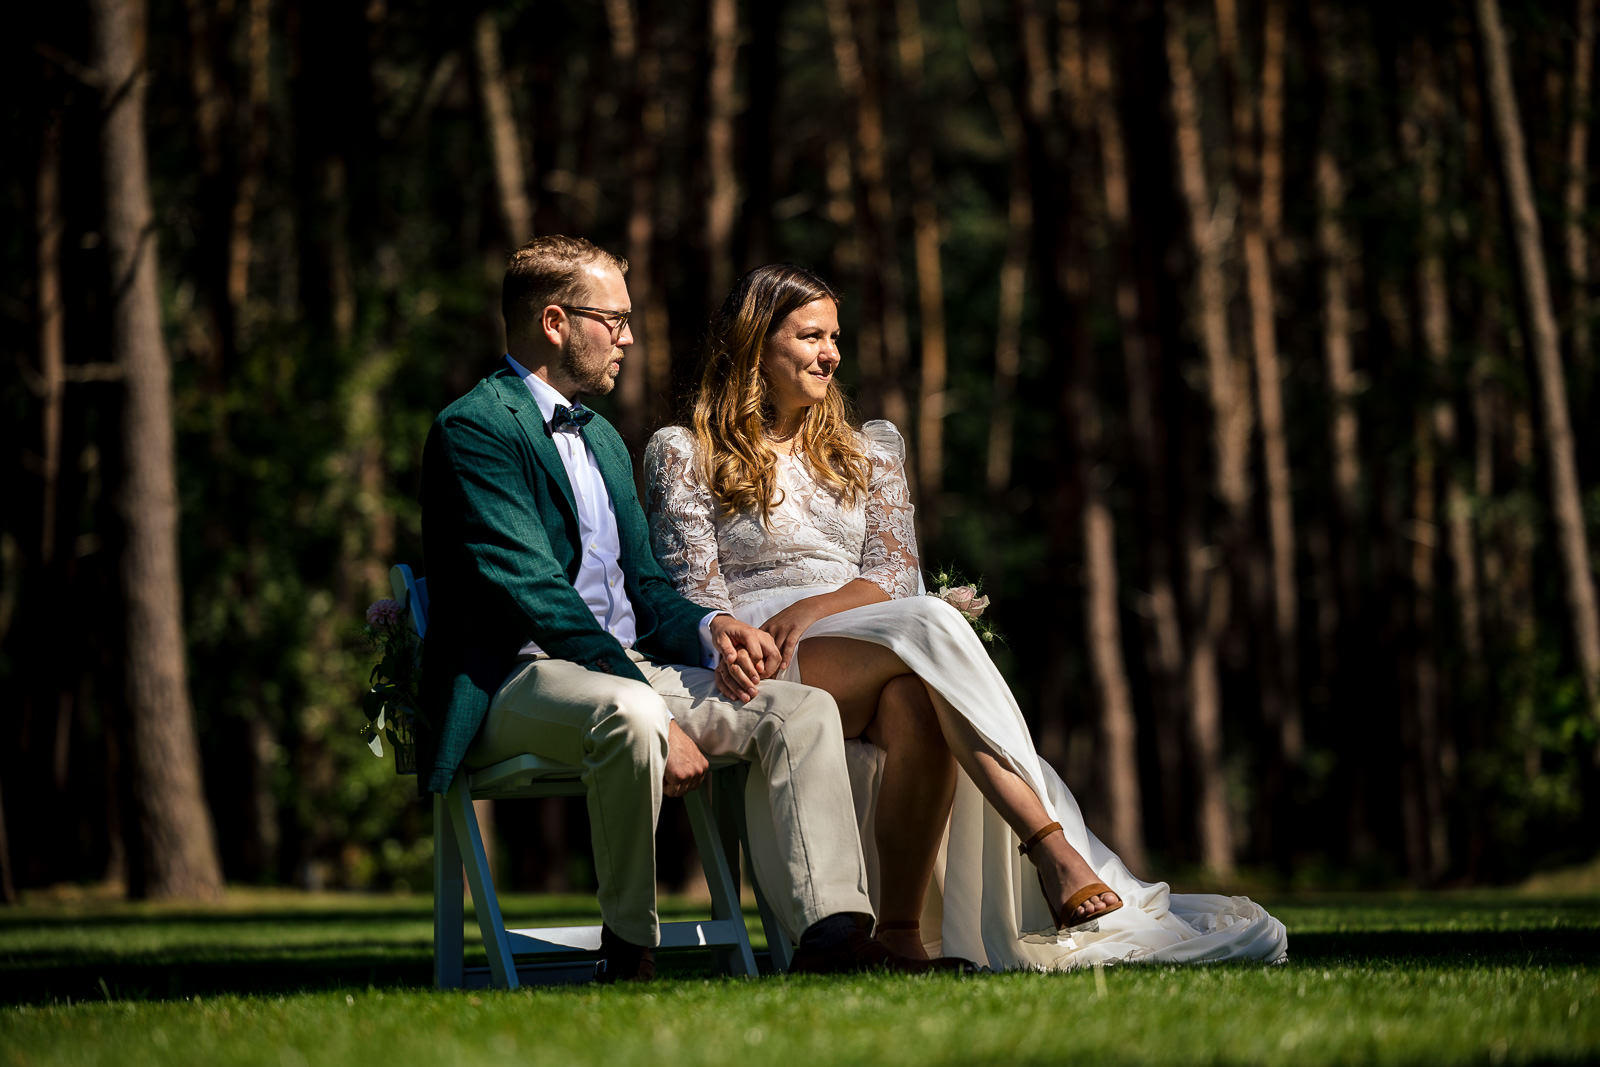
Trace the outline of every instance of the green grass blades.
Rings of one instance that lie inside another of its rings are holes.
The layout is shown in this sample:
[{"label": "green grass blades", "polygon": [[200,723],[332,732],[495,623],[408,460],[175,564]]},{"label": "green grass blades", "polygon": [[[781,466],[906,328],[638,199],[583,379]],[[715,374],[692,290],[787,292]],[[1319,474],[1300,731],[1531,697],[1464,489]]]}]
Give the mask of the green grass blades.
[{"label": "green grass blades", "polygon": [[[0,1064],[382,1064],[750,1064],[1143,1063],[1582,1063],[1600,1059],[1600,897],[1475,893],[1298,897],[1268,901],[1290,929],[1291,962],[1284,966],[1128,966],[1057,975],[1005,974],[971,978],[725,979],[704,977],[690,958],[653,986],[438,993],[429,990],[431,941],[427,899],[250,896],[204,910],[112,905],[32,907],[0,913]],[[509,898],[512,923],[590,917],[593,903],[581,898]]]}]

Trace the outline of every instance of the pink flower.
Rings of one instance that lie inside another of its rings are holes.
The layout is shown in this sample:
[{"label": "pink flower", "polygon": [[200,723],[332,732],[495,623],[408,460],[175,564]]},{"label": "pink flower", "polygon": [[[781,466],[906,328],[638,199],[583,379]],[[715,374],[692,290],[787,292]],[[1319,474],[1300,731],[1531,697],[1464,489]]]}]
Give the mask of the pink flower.
[{"label": "pink flower", "polygon": [[941,591],[941,598],[964,615],[968,614],[976,596],[976,588],[971,585],[963,585]]},{"label": "pink flower", "polygon": [[395,600],[385,598],[373,602],[366,611],[366,623],[376,628],[389,628],[398,624],[403,613],[403,606]]},{"label": "pink flower", "polygon": [[970,618],[977,619],[990,604],[990,597],[984,596],[972,600],[965,613]]}]

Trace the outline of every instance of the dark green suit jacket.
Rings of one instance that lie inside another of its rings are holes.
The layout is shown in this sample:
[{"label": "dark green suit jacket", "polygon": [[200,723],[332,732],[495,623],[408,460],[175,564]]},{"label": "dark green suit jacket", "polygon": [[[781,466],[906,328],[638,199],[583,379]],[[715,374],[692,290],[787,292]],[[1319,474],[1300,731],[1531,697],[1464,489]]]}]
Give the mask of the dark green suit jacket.
[{"label": "dark green suit jacket", "polygon": [[[493,695],[512,668],[520,647],[533,640],[546,652],[594,671],[644,680],[619,643],[603,628],[573,586],[581,560],[578,520],[569,478],[527,385],[508,367],[481,382],[437,416],[424,449],[421,497],[425,573],[429,583],[430,622],[423,652],[422,711],[426,721],[418,730],[419,790],[445,793],[480,727]],[[618,525],[627,594],[638,619],[637,651],[663,663],[699,664],[702,654],[697,628],[707,609],[680,596],[654,558],[627,451],[612,425],[597,415],[582,432],[607,486]]]}]

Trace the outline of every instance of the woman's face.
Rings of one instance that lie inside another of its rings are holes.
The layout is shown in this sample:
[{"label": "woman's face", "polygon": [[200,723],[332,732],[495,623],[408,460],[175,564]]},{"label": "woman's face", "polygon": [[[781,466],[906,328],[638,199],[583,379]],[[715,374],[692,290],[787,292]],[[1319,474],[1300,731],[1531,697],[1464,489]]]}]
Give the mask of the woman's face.
[{"label": "woman's face", "polygon": [[825,296],[807,304],[788,315],[766,341],[761,356],[761,368],[768,384],[768,396],[776,412],[793,411],[811,407],[825,398],[841,359],[838,348],[839,329],[836,304]]}]

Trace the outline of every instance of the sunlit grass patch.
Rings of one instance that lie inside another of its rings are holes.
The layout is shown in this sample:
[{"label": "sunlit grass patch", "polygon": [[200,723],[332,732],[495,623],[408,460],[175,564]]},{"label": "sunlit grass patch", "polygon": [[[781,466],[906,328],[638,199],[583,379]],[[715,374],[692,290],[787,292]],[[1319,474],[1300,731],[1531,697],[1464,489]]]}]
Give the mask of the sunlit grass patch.
[{"label": "sunlit grass patch", "polygon": [[[1269,901],[1291,932],[1288,965],[1126,966],[1066,974],[998,974],[967,979],[870,977],[728,980],[688,974],[641,987],[435,993],[429,988],[431,940],[427,899],[394,897],[258,900],[253,908],[161,909],[107,906],[76,914],[36,909],[0,913],[0,978],[9,1007],[0,1007],[0,1063],[151,1064],[214,1062],[247,1064],[542,1063],[843,1063],[928,1064],[996,1062],[1113,1064],[1158,1061],[1237,1063],[1590,1062],[1600,1057],[1600,898],[1471,893],[1393,894]],[[592,915],[592,900],[513,897],[507,905],[515,922]]]}]

